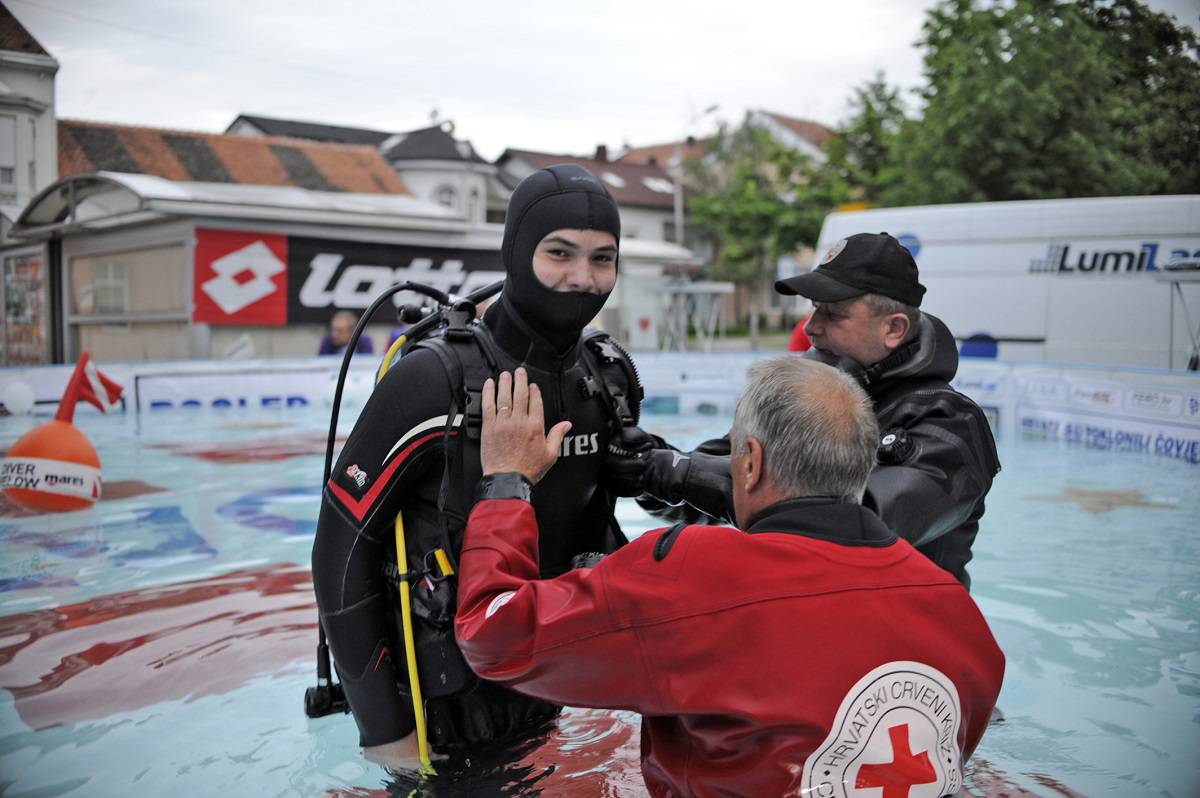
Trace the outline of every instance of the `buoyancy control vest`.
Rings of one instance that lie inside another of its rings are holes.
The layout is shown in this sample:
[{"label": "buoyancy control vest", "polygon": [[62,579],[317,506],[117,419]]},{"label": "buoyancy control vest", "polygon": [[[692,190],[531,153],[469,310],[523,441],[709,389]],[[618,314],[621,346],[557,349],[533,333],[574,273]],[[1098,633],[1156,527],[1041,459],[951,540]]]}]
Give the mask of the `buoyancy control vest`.
[{"label": "buoyancy control vest", "polygon": [[[544,534],[541,549],[542,577],[551,577],[568,570],[581,555],[610,552],[627,542],[612,513],[615,500],[599,489],[599,475],[607,440],[619,426],[638,424],[642,391],[636,369],[627,352],[603,331],[591,327],[583,331],[575,360],[555,374],[519,362],[498,347],[488,326],[477,321],[458,319],[430,337],[413,343],[406,351],[429,350],[439,359],[453,389],[446,415],[441,479],[427,480],[402,509],[407,544],[416,654],[422,693],[426,701],[471,691],[479,681],[461,656],[454,638],[457,560],[476,485],[482,475],[479,452],[482,423],[482,388],[486,380],[522,365],[543,388],[547,426],[568,417],[574,422],[557,464],[534,490],[534,502]],[[389,583],[399,588],[399,577],[394,556],[382,564]],[[539,493],[557,500],[539,501]],[[570,525],[570,537],[559,531]]]}]

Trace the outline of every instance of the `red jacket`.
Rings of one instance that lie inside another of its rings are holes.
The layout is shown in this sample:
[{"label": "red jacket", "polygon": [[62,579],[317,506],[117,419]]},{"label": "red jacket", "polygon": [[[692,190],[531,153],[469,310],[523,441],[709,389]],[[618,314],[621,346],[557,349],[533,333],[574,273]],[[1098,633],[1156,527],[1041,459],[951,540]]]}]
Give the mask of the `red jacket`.
[{"label": "red jacket", "polygon": [[791,352],[805,352],[812,348],[811,341],[804,328],[810,318],[806,314],[794,327],[790,337],[788,351]]},{"label": "red jacket", "polygon": [[531,695],[569,705],[626,709],[643,713],[643,775],[652,796],[766,796],[835,794],[824,783],[838,784],[839,795],[909,796],[907,785],[936,784],[947,795],[961,787],[961,765],[980,741],[1000,688],[1005,661],[977,607],[963,588],[860,506],[803,498],[774,505],[749,524],[748,534],[728,528],[696,526],[648,533],[591,568],[575,570],[553,580],[538,580],[536,520],[530,505],[518,500],[487,500],[474,507],[462,550],[456,630],[462,651],[477,673]]}]

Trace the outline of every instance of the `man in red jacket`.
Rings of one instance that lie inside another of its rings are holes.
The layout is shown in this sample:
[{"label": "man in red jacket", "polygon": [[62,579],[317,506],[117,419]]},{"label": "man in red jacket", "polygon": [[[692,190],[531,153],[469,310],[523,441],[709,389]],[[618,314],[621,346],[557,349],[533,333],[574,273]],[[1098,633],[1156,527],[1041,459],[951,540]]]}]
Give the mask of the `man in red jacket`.
[{"label": "man in red jacket", "polygon": [[878,433],[869,399],[851,378],[821,363],[786,356],[755,364],[731,431],[734,508],[739,528],[681,525],[645,535],[593,566],[539,581],[537,521],[528,500],[530,489],[553,465],[570,422],[559,422],[545,434],[540,394],[521,369],[484,388],[483,477],[465,535],[461,560],[457,636],[465,658],[478,674],[538,698],[570,705],[633,710],[642,713],[642,773],[652,796],[945,796],[962,787],[962,767],[984,732],[1001,685],[1005,660],[981,614],[962,586],[858,504],[874,462]]}]

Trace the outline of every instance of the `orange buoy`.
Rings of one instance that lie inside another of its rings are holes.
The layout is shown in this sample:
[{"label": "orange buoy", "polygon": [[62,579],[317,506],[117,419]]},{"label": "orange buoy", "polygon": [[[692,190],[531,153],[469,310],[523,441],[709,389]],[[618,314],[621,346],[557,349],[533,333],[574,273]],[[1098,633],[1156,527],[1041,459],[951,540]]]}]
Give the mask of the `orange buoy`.
[{"label": "orange buoy", "polygon": [[107,377],[91,362],[89,352],[83,352],[67,385],[54,420],[34,428],[19,439],[9,448],[0,466],[0,489],[17,504],[34,511],[57,512],[87,509],[100,499],[102,482],[99,457],[91,442],[72,422],[77,401],[81,398],[107,413],[121,395],[123,388]]},{"label": "orange buoy", "polygon": [[69,422],[56,419],[36,427],[17,440],[7,451],[5,460],[0,465],[0,486],[8,497],[25,508],[42,512],[59,512],[85,509],[92,506],[100,497],[102,480],[98,454],[83,432]]}]

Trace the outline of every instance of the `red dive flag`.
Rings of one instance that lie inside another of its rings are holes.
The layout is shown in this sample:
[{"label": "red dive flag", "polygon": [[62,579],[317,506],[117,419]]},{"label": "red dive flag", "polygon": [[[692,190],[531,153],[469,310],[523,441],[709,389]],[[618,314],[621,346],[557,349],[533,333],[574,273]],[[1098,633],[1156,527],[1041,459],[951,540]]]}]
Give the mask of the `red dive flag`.
[{"label": "red dive flag", "polygon": [[84,352],[80,358],[65,391],[56,414],[56,419],[70,422],[73,418],[74,409],[77,401],[81,399],[92,404],[105,413],[113,407],[123,392],[123,387],[102,373],[91,360],[89,352]]}]

